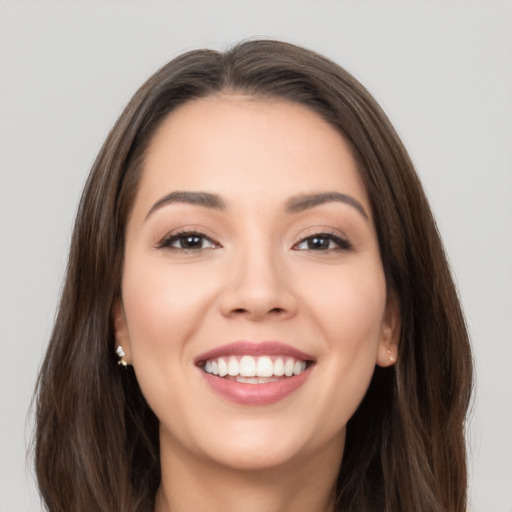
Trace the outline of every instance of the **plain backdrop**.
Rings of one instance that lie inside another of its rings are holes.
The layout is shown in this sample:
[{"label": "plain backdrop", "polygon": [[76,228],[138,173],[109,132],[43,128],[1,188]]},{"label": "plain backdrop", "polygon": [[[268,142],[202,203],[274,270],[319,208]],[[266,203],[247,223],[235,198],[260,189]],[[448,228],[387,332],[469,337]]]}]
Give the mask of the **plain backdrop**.
[{"label": "plain backdrop", "polygon": [[409,149],[433,206],[459,288],[472,337],[477,371],[477,386],[469,435],[471,510],[482,512],[512,512],[512,135],[512,5],[510,1],[361,0],[183,1],[0,1],[0,292],[0,512],[40,511],[30,460],[25,458],[32,425],[28,412],[37,372],[50,333],[63,274],[74,213],[85,177],[105,136],[132,93],[157,67],[186,50],[201,47],[224,48],[237,40],[255,36],[269,36],[304,45],[337,61],[363,82],[385,109]]}]

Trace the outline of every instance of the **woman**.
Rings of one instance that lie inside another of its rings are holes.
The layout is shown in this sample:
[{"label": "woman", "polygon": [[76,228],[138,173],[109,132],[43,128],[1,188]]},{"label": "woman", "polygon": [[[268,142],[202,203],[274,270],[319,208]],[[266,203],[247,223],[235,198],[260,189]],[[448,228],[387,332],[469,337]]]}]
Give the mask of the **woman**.
[{"label": "woman", "polygon": [[464,511],[466,503],[465,417],[470,397],[472,364],[465,324],[433,217],[411,162],[390,123],[366,90],[350,74],[321,56],[284,42],[247,41],[224,53],[205,50],[184,54],[157,71],[136,93],[110,133],[91,171],[78,211],[60,308],[38,385],[36,468],[41,493],[49,511],[180,511],[184,510],[351,511]]}]

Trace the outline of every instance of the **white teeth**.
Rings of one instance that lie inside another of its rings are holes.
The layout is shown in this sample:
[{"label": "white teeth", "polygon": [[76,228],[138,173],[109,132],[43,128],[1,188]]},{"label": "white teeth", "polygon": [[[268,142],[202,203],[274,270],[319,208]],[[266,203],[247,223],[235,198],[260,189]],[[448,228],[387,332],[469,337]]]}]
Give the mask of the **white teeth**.
[{"label": "white teeth", "polygon": [[293,374],[295,364],[295,360],[290,358],[288,359],[287,359],[284,365],[284,374],[288,377],[292,376]]},{"label": "white teeth", "polygon": [[227,371],[228,375],[233,376],[239,375],[240,371],[239,370],[239,363],[237,359],[235,357],[231,356],[228,362],[228,364]]},{"label": "white teeth", "polygon": [[218,361],[219,376],[222,377],[223,377],[228,374],[228,369],[227,364],[224,358],[219,358]]},{"label": "white teeth", "polygon": [[301,373],[305,370],[306,366],[306,364],[304,361],[300,361],[300,360],[295,362],[294,369],[293,371],[294,375],[297,375]]},{"label": "white teeth", "polygon": [[240,358],[231,355],[229,358],[221,357],[206,361],[203,368],[205,372],[222,377],[237,377],[237,382],[257,383],[270,382],[278,379],[269,379],[272,377],[280,377],[284,376],[289,377],[300,374],[306,369],[307,365],[306,361],[289,357],[288,358],[278,357],[273,361],[270,356],[252,357],[254,356],[245,355]]},{"label": "white teeth", "polygon": [[283,376],[285,372],[285,369],[283,359],[279,357],[275,360],[274,365],[274,375],[279,376]]},{"label": "white teeth", "polygon": [[274,369],[272,361],[269,357],[264,356],[259,358],[257,362],[256,369],[256,375],[259,377],[270,377],[273,375]]},{"label": "white teeth", "polygon": [[256,363],[254,358],[246,355],[241,358],[240,363],[240,375],[244,377],[252,377],[256,376]]},{"label": "white teeth", "polygon": [[239,376],[235,378],[236,382],[254,384],[260,384],[277,381],[279,379],[275,377],[268,378],[256,377],[243,377]]},{"label": "white teeth", "polygon": [[259,384],[259,378],[257,377],[239,377],[235,380],[238,382],[240,382],[252,384]]}]

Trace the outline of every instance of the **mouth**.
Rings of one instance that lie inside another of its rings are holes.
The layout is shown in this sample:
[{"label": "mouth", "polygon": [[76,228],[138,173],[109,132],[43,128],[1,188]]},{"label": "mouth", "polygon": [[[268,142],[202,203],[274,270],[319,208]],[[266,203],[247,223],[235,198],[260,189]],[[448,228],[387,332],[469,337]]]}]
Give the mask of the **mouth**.
[{"label": "mouth", "polygon": [[213,390],[234,403],[249,405],[263,405],[276,402],[287,396],[300,387],[306,380],[310,373],[310,369],[316,362],[313,357],[288,345],[276,342],[263,342],[259,343],[243,342],[238,342],[216,348],[196,358],[195,365],[200,369],[203,376]]},{"label": "mouth", "polygon": [[312,362],[292,357],[265,355],[256,357],[247,354],[240,356],[232,355],[228,357],[220,357],[208,359],[200,366],[205,373],[241,383],[254,384],[263,384],[299,375],[305,371]]}]

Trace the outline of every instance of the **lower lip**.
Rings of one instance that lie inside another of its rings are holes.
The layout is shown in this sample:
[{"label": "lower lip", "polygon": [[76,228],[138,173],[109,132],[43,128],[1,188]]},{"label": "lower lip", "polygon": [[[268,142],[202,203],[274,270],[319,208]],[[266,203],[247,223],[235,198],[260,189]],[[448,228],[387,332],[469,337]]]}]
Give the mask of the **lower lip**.
[{"label": "lower lip", "polygon": [[200,370],[205,380],[214,391],[230,401],[238,404],[247,405],[266,405],[278,402],[291,394],[304,384],[310,373],[311,368],[307,368],[304,372],[294,376],[267,383],[257,384],[240,383],[230,379],[222,378],[212,375]]}]

